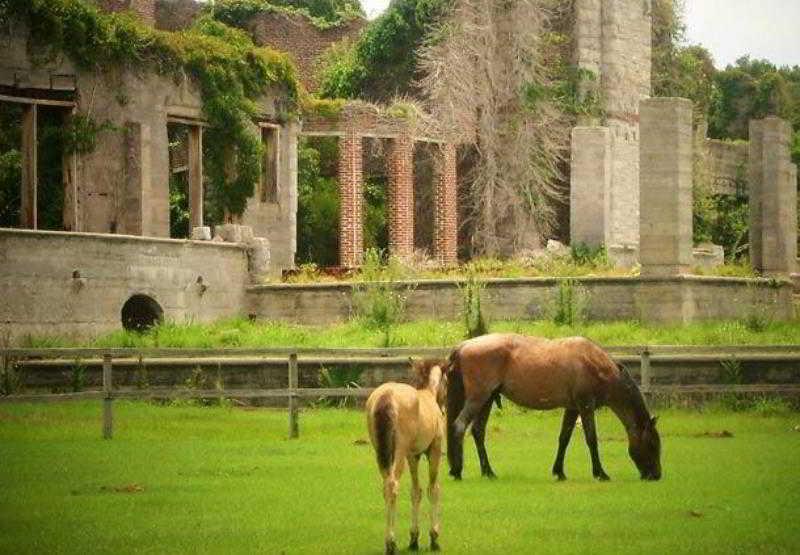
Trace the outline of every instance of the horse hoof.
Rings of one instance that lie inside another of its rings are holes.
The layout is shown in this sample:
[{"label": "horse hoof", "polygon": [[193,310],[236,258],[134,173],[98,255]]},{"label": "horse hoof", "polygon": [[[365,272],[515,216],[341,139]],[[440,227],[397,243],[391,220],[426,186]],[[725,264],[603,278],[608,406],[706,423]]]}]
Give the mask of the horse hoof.
[{"label": "horse hoof", "polygon": [[390,540],[386,542],[385,549],[385,555],[396,555],[397,549],[396,544],[394,540]]},{"label": "horse hoof", "polygon": [[462,478],[461,472],[459,471],[452,471],[451,469],[450,474],[455,480],[460,481]]},{"label": "horse hoof", "polygon": [[419,550],[419,542],[418,540],[419,536],[418,532],[417,534],[411,533],[411,537],[408,549],[410,550],[408,551],[415,551],[415,552]]},{"label": "horse hoof", "polygon": [[567,478],[565,474],[563,473],[557,473],[553,474],[556,476],[557,481],[562,482],[567,480]]},{"label": "horse hoof", "polygon": [[608,481],[612,480],[611,479],[607,474],[603,472],[604,473],[598,474],[595,476],[598,481],[604,481],[602,482]]},{"label": "horse hoof", "polygon": [[496,474],[491,470],[482,473],[483,476],[491,480],[493,480],[497,478]]},{"label": "horse hoof", "polygon": [[433,551],[440,551],[440,546],[438,542],[438,534],[434,532],[430,532],[430,550]]}]

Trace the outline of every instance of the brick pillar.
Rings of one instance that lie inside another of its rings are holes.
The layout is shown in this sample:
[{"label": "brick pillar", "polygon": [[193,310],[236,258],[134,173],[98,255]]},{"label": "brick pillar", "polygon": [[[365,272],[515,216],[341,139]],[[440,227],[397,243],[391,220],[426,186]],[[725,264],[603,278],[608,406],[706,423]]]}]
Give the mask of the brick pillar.
[{"label": "brick pillar", "polygon": [[692,263],[692,194],[693,182],[692,165],[693,147],[692,120],[693,106],[690,100],[678,98],[654,98],[641,102],[640,203],[640,258],[643,275],[674,275],[688,272]]},{"label": "brick pillar", "polygon": [[363,258],[363,180],[362,137],[353,130],[347,130],[339,142],[339,172],[340,216],[339,233],[340,265],[347,268],[353,268],[361,265]]},{"label": "brick pillar", "polygon": [[446,143],[441,145],[437,160],[437,177],[435,193],[434,232],[434,254],[438,262],[442,265],[453,265],[457,263],[457,231],[458,227],[457,214],[457,173],[456,148],[454,144]]},{"label": "brick pillar", "polygon": [[755,270],[768,275],[785,275],[795,271],[797,254],[797,183],[793,175],[796,170],[790,160],[790,149],[791,127],[787,122],[776,117],[769,117],[762,120],[754,120],[750,122],[749,166],[750,250],[751,261]]},{"label": "brick pillar", "polygon": [[412,255],[414,248],[414,141],[410,136],[404,135],[391,141],[388,159],[389,189],[388,201],[389,249],[391,254],[401,256]]},{"label": "brick pillar", "polygon": [[577,127],[572,130],[571,151],[570,196],[570,239],[573,246],[582,243],[592,247],[598,247],[607,244],[607,213],[609,208],[611,180],[611,137],[608,127]]}]

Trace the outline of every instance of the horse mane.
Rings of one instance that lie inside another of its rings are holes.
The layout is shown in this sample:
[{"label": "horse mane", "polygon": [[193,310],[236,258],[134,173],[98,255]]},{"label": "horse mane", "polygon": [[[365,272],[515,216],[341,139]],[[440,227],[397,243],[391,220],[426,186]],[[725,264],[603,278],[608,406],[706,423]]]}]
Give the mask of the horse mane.
[{"label": "horse mane", "polygon": [[621,386],[620,392],[625,401],[634,410],[640,425],[649,420],[650,416],[643,396],[637,384],[625,366],[621,364],[617,364],[619,371],[619,382]]},{"label": "horse mane", "polygon": [[424,359],[422,360],[413,362],[413,372],[412,385],[419,390],[425,389],[429,386],[431,370],[438,365],[442,372],[443,377],[448,366],[448,362],[441,359]]}]

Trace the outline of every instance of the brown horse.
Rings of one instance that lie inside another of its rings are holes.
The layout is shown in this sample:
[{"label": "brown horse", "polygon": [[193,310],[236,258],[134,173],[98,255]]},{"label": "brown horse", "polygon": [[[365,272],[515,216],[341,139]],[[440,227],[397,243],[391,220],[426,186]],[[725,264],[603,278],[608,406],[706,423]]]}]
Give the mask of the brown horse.
[{"label": "brown horse", "polygon": [[383,488],[386,510],[385,553],[396,553],[396,546],[394,533],[396,514],[396,499],[405,461],[408,461],[412,482],[411,498],[412,502],[412,520],[409,549],[416,551],[419,547],[419,509],[422,493],[418,478],[418,467],[421,456],[425,454],[428,460],[429,474],[428,494],[431,505],[431,523],[430,540],[431,550],[439,550],[438,538],[440,530],[439,515],[440,486],[438,479],[438,470],[443,449],[445,423],[442,410],[446,388],[446,380],[444,376],[447,364],[443,361],[425,361],[414,364],[415,375],[414,386],[397,383],[382,384],[369,397],[366,404],[368,430],[372,444],[376,452],[378,465],[384,484]]},{"label": "brown horse", "polygon": [[470,424],[480,460],[482,476],[494,477],[485,446],[485,432],[493,401],[499,402],[500,394],[521,406],[539,410],[565,408],[556,459],[551,472],[560,480],[564,480],[564,456],[577,420],[580,415],[591,456],[593,476],[601,480],[609,479],[600,462],[594,414],[597,408],[608,405],[625,427],[629,442],[629,454],[644,480],[659,480],[661,475],[659,434],[656,429],[656,417],[651,418],[639,389],[627,371],[617,365],[599,346],[583,337],[553,340],[510,334],[492,334],[465,341],[451,354],[447,396],[448,456],[451,475],[460,480],[463,466],[463,440],[466,429]]}]

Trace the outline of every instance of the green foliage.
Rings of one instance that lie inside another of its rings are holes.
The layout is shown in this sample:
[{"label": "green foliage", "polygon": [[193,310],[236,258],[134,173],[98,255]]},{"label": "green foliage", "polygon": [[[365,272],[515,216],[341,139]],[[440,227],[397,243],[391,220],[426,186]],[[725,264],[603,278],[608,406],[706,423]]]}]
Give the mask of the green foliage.
[{"label": "green foliage", "polygon": [[733,262],[747,256],[749,221],[749,206],[746,197],[741,197],[729,195],[711,195],[705,196],[697,195],[694,200],[693,221],[694,239],[695,243],[709,242],[723,246],[727,260]]},{"label": "green foliage", "polygon": [[71,391],[76,392],[82,391],[86,385],[86,366],[78,359],[76,359],[73,364],[71,369],[70,384]]},{"label": "green foliage", "polygon": [[172,174],[169,180],[170,238],[187,238],[191,235],[190,222],[190,214],[186,180],[184,176]]},{"label": "green foliage", "polygon": [[22,391],[24,384],[24,376],[22,371],[15,361],[8,359],[4,359],[4,365],[0,367],[0,395],[6,396],[16,394]]},{"label": "green foliage", "polygon": [[459,286],[462,299],[462,313],[468,338],[472,338],[487,334],[489,330],[482,311],[481,304],[481,294],[487,284],[479,279],[475,271],[468,268],[466,278]]},{"label": "green foliage", "polygon": [[570,246],[570,252],[572,260],[575,264],[582,266],[603,267],[609,264],[606,248],[602,245],[593,247],[584,243],[575,243]]},{"label": "green foliage", "polygon": [[0,103],[0,227],[15,227],[19,225],[21,208],[20,185],[22,179],[21,154],[20,150],[21,136],[22,106],[18,104],[8,103]]},{"label": "green foliage", "polygon": [[61,126],[61,131],[63,138],[63,146],[64,152],[69,153],[84,154],[92,152],[95,148],[98,134],[104,131],[115,130],[115,127],[108,121],[99,123],[86,114],[76,114],[69,118],[67,122]]},{"label": "green foliage", "polygon": [[298,144],[298,180],[297,251],[296,260],[299,265],[312,263],[325,267],[338,265],[339,238],[338,234],[340,201],[338,183],[336,177],[336,161],[338,157],[338,145],[335,138],[316,139],[313,143],[306,139],[301,139]]},{"label": "green foliage", "polygon": [[[114,66],[151,68],[163,74],[190,75],[199,85],[204,103],[204,112],[210,124],[206,137],[211,155],[207,163],[207,173],[220,201],[229,214],[241,214],[260,176],[261,144],[250,123],[257,112],[255,100],[271,89],[279,89],[288,96],[291,106],[298,101],[299,85],[294,66],[286,55],[267,48],[257,48],[247,34],[206,16],[200,17],[191,29],[176,33],[155,30],[140,23],[131,15],[101,13],[92,5],[81,0],[6,0],[0,6],[0,20],[20,22],[29,28],[32,42],[41,47],[46,58],[65,52],[78,67],[88,69]],[[90,147],[97,130],[88,118],[77,118],[76,133],[72,146],[78,150]],[[225,156],[235,157],[234,167],[226,169]]]},{"label": "green foliage", "polygon": [[349,48],[343,48],[337,56],[329,58],[327,66],[322,73],[320,92],[322,96],[332,98],[363,98],[373,100],[386,100],[392,97],[413,92],[417,68],[417,53],[434,25],[439,22],[449,8],[451,0],[394,0],[379,18],[369,24],[358,41]]},{"label": "green foliage", "polygon": [[749,121],[775,114],[791,122],[796,132],[800,131],[800,67],[788,68],[778,68],[766,60],[754,60],[744,56],[733,65],[715,74],[715,85],[719,92],[711,111],[709,135],[716,138],[748,139]]},{"label": "green foliage", "polygon": [[547,311],[553,323],[558,326],[564,326],[575,327],[585,321],[588,301],[588,292],[584,286],[572,279],[566,279],[560,281],[558,285],[555,289],[552,304]]},{"label": "green foliage", "polygon": [[360,275],[363,281],[356,285],[353,294],[353,303],[356,317],[364,322],[367,327],[379,330],[383,336],[383,347],[389,347],[392,343],[392,330],[404,318],[407,299],[408,287],[397,283],[403,276],[403,269],[399,262],[391,258],[384,264],[384,252],[376,249],[370,249],[366,251]]},{"label": "green foliage", "polygon": [[364,13],[358,0],[218,0],[208,7],[209,13],[216,19],[226,24],[234,27],[245,28],[250,19],[260,13],[276,12],[291,15],[298,14],[308,18],[314,25],[321,29],[326,29],[337,26],[348,20],[358,17],[364,17]]}]

